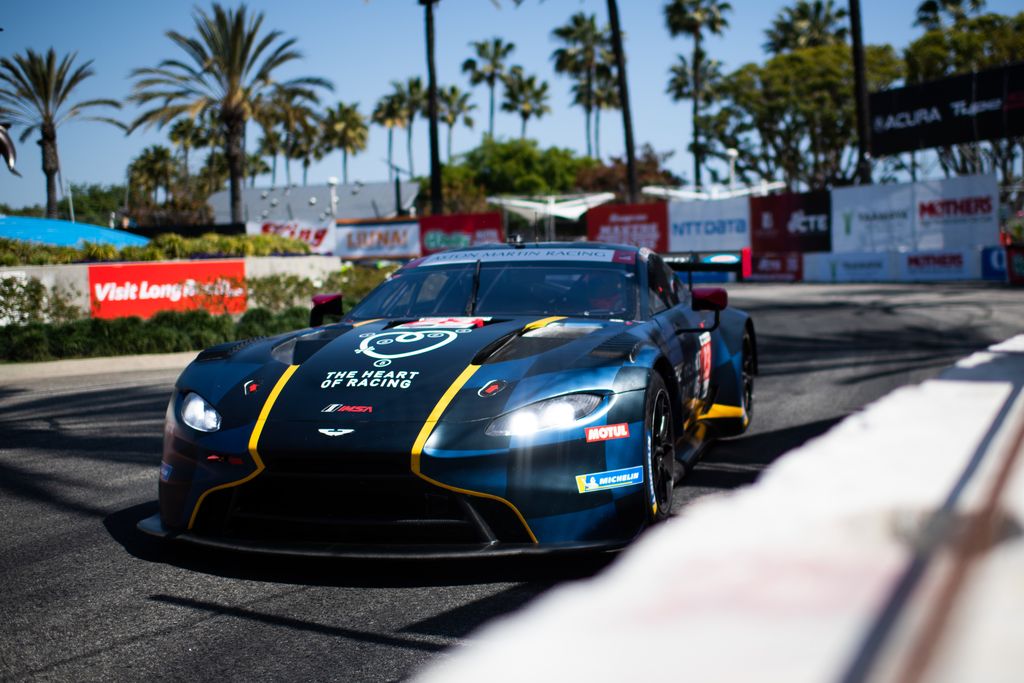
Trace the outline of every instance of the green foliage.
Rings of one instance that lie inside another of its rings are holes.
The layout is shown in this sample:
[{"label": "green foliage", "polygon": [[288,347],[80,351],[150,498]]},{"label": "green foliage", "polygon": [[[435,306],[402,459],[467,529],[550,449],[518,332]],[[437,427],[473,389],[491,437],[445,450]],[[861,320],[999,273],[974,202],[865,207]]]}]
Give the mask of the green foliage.
[{"label": "green foliage", "polygon": [[279,274],[257,278],[248,278],[247,283],[250,303],[255,307],[265,309],[272,312],[282,312],[291,307],[305,307],[307,318],[309,305],[313,294],[342,292],[346,311],[357,303],[376,286],[381,283],[394,268],[379,268],[360,265],[346,265],[339,271],[331,273],[325,280],[313,280],[289,274]]},{"label": "green foliage", "polygon": [[471,171],[476,181],[488,195],[512,193],[529,194],[564,193],[575,189],[578,171],[596,164],[594,160],[584,157],[577,157],[571,150],[556,147],[540,150],[535,140],[514,140],[501,142],[486,138],[482,144],[466,154],[463,165]]},{"label": "green foliage", "polygon": [[71,321],[81,317],[82,311],[73,304],[72,294],[66,289],[60,286],[47,287],[35,278],[0,277],[0,320],[7,324],[21,324],[46,321],[57,322]]}]

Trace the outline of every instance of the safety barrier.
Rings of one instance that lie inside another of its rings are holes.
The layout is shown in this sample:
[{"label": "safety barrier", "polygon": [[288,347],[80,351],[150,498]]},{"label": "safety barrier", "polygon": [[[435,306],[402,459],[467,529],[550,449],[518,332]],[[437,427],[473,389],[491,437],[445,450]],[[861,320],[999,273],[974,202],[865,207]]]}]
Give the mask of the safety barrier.
[{"label": "safety barrier", "polygon": [[648,533],[596,578],[556,588],[519,613],[488,626],[472,636],[470,644],[423,671],[420,681],[528,680],[540,675],[546,680],[713,680],[717,681],[1016,680],[1024,667],[1024,642],[1018,616],[1024,612],[1024,545],[1020,523],[1024,518],[1024,451],[1024,334],[961,361],[934,380],[899,389],[777,461],[754,486],[697,501],[672,520]]}]

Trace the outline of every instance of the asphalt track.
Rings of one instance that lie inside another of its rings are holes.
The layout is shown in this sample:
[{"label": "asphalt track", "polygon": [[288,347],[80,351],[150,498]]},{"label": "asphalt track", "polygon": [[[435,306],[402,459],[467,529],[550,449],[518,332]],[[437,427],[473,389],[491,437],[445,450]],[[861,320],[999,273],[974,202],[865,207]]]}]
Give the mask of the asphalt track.
[{"label": "asphalt track", "polygon": [[[78,375],[78,365],[48,365],[43,376],[25,380],[23,369],[0,365],[0,679],[85,680],[171,679],[388,681],[406,678],[426,662],[472,639],[472,631],[483,623],[513,611],[559,582],[591,575],[611,560],[605,558],[399,563],[277,561],[168,548],[135,532],[135,522],[153,512],[163,413],[177,370],[153,369],[141,359],[117,359],[105,373]],[[732,302],[751,311],[757,324],[761,357],[754,426],[746,436],[717,444],[676,492],[677,514],[695,497],[725,492],[751,482],[782,453],[827,430],[840,419],[896,387],[930,377],[958,358],[1024,330],[1024,291],[984,285],[731,285]]]}]

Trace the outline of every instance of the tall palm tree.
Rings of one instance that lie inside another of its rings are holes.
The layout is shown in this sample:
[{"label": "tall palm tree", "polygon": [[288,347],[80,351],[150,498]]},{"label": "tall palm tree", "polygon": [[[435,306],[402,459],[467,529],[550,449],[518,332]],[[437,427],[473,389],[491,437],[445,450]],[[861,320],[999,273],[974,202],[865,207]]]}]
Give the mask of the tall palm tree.
[{"label": "tall palm tree", "polygon": [[409,77],[405,83],[398,81],[392,81],[393,90],[392,95],[400,107],[404,117],[407,136],[407,147],[408,169],[410,176],[414,175],[412,148],[413,124],[417,115],[426,110],[426,92],[420,77]]},{"label": "tall palm tree", "polygon": [[246,164],[246,168],[250,181],[250,187],[255,187],[256,178],[261,175],[265,175],[271,173],[271,168],[266,162],[262,153],[252,153],[247,155]]},{"label": "tall palm tree", "polygon": [[948,17],[954,24],[965,19],[970,15],[979,13],[986,4],[985,0],[924,0],[917,8],[914,26],[920,26],[927,30],[935,30],[942,27],[944,15]]},{"label": "tall palm tree", "polygon": [[177,170],[177,166],[172,153],[168,148],[161,145],[153,145],[144,149],[132,162],[130,168],[130,174],[133,184],[152,194],[152,201],[154,205],[158,203],[158,194],[160,189],[164,189],[164,204],[168,204],[171,194],[171,180]]},{"label": "tall palm tree", "polygon": [[526,76],[521,66],[513,66],[505,78],[505,99],[502,105],[502,110],[517,113],[521,119],[521,139],[525,139],[527,122],[531,118],[540,118],[551,111],[548,101],[548,84],[545,80],[538,83],[535,75]]},{"label": "tall palm tree", "polygon": [[599,29],[594,15],[578,12],[570,17],[568,23],[553,30],[552,37],[564,44],[552,53],[556,73],[567,74],[577,82],[574,87],[575,103],[584,108],[587,155],[593,156],[591,126],[597,69],[608,49],[609,37],[607,28]]},{"label": "tall palm tree", "polygon": [[388,135],[388,149],[387,158],[389,182],[394,179],[395,169],[393,161],[393,132],[395,128],[402,128],[407,124],[402,102],[393,94],[387,94],[378,101],[371,116],[371,121],[387,129]]},{"label": "tall palm tree", "polygon": [[488,135],[493,138],[494,133],[495,89],[496,84],[502,80],[506,73],[505,61],[515,49],[515,43],[507,43],[497,36],[489,40],[470,42],[476,54],[476,58],[470,58],[465,60],[462,65],[462,72],[469,74],[470,84],[475,86],[485,82],[489,90],[489,120]]},{"label": "tall palm tree", "polygon": [[280,133],[276,130],[272,128],[269,130],[265,130],[264,135],[258,140],[257,149],[257,153],[261,158],[270,157],[271,161],[270,167],[268,171],[271,175],[271,182],[272,186],[276,186],[277,157],[283,152],[283,143]]},{"label": "tall palm tree", "polygon": [[440,118],[448,126],[447,145],[447,157],[450,164],[452,155],[452,132],[455,125],[461,120],[468,128],[472,129],[474,125],[474,120],[469,113],[476,108],[476,105],[469,102],[470,93],[463,93],[457,86],[453,85],[447,88],[439,88]]},{"label": "tall palm tree", "polygon": [[168,135],[170,142],[180,149],[182,153],[182,162],[183,176],[187,182],[189,175],[189,151],[199,146],[202,141],[202,133],[196,121],[190,117],[184,117],[177,120],[172,126]]},{"label": "tall palm tree", "polygon": [[294,90],[288,87],[278,86],[273,89],[268,98],[260,102],[260,109],[264,110],[263,116],[269,116],[280,132],[282,141],[282,151],[285,163],[286,185],[292,185],[290,160],[302,158],[299,138],[304,128],[310,127],[316,115],[311,106],[319,101],[313,93]]},{"label": "tall palm tree", "polygon": [[601,160],[600,139],[600,117],[602,110],[612,110],[621,108],[621,101],[614,73],[614,64],[608,61],[598,67],[596,74],[597,78],[594,89],[594,146],[595,158]]},{"label": "tall palm tree", "polygon": [[154,105],[136,119],[133,125],[161,126],[186,113],[193,116],[208,111],[216,113],[225,138],[224,150],[229,172],[232,221],[243,221],[241,189],[244,176],[244,139],[245,127],[262,95],[275,85],[312,92],[316,88],[331,89],[331,84],[322,78],[300,77],[280,83],[274,75],[281,66],[302,56],[294,47],[296,39],[283,39],[280,31],[261,32],[264,14],[249,15],[245,5],[229,10],[214,2],[212,15],[198,8],[192,13],[197,37],[188,37],[175,31],[166,32],[167,37],[185,52],[187,60],[165,59],[157,67],[136,69],[131,73],[136,79],[131,99],[143,106]]},{"label": "tall palm tree", "polygon": [[846,42],[849,32],[847,24],[848,14],[846,8],[834,6],[833,0],[798,0],[793,6],[783,8],[774,19],[770,28],[764,31],[768,41],[762,46],[766,51],[774,55],[798,49]]},{"label": "tall palm tree", "polygon": [[[120,107],[119,103],[109,99],[92,99],[71,104],[69,100],[74,90],[86,79],[94,75],[91,59],[78,67],[73,66],[78,53],[72,52],[59,59],[54,49],[50,48],[44,55],[31,49],[10,58],[0,58],[0,112],[8,123],[26,128],[19,137],[22,142],[38,131],[42,158],[42,169],[46,177],[46,214],[50,219],[58,216],[56,178],[60,170],[56,130],[65,122],[81,116],[88,110],[98,107]],[[121,125],[107,118],[85,117],[85,120],[98,120]]]},{"label": "tall palm tree", "polygon": [[301,119],[292,134],[289,149],[289,158],[301,161],[303,171],[302,180],[303,187],[308,184],[308,170],[313,160],[321,160],[325,155],[327,149],[324,140],[321,120],[314,112],[308,117]]},{"label": "tall palm tree", "polygon": [[367,145],[368,129],[365,118],[358,110],[358,103],[347,104],[339,103],[333,108],[329,108],[325,113],[322,119],[324,141],[328,151],[340,150],[342,158],[342,182],[348,184],[347,167],[348,155],[364,151]]},{"label": "tall palm tree", "polygon": [[702,162],[699,122],[702,85],[700,77],[702,73],[700,61],[706,56],[700,44],[705,33],[720,35],[729,25],[724,15],[732,9],[731,3],[716,0],[672,0],[663,8],[668,30],[673,37],[683,34],[692,37],[694,45],[690,71],[694,75],[692,87],[693,117],[692,142],[694,162],[694,184],[699,188],[702,184],[701,172]]}]

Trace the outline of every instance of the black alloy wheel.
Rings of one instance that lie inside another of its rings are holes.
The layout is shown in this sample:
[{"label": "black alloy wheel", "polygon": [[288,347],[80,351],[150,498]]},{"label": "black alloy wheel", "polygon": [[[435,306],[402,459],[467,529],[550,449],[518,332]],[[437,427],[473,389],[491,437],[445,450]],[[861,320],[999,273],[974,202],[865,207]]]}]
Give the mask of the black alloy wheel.
[{"label": "black alloy wheel", "polygon": [[675,462],[674,429],[671,401],[663,379],[658,375],[654,375],[649,385],[647,393],[645,426],[650,435],[650,442],[645,462],[648,481],[647,495],[653,491],[653,502],[650,495],[644,497],[649,509],[648,519],[654,523],[670,516],[673,499]]},{"label": "black alloy wheel", "polygon": [[748,426],[753,416],[754,400],[753,396],[754,388],[755,362],[753,348],[753,342],[749,334],[744,334],[741,364],[741,376],[742,388],[741,397],[743,413],[743,429]]}]

